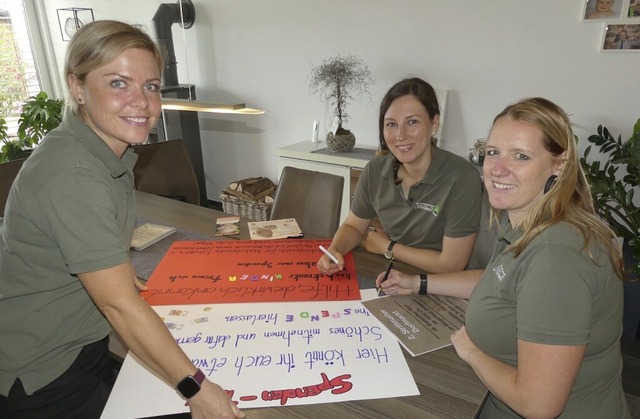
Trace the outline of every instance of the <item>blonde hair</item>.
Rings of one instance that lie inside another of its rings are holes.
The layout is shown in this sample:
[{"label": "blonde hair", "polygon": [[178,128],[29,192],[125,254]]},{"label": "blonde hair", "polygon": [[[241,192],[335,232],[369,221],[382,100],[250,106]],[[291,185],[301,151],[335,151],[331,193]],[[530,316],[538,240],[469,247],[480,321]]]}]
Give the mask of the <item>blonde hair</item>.
[{"label": "blonde hair", "polygon": [[[542,132],[544,148],[558,159],[564,159],[564,164],[553,187],[534,203],[527,215],[514,227],[523,230],[523,236],[511,246],[514,255],[518,256],[540,232],[556,223],[565,222],[577,228],[584,237],[584,249],[589,249],[592,240],[605,247],[617,275],[622,279],[624,270],[620,250],[616,245],[615,235],[609,226],[595,214],[591,192],[585,176],[579,163],[576,142],[568,116],[559,106],[544,98],[527,98],[506,107],[502,112],[495,117],[494,122],[505,117],[535,126]],[[589,250],[590,259],[595,262],[593,256]]]},{"label": "blonde hair", "polygon": [[[164,59],[157,46],[151,38],[144,32],[128,24],[112,20],[99,20],[88,24],[79,29],[74,35],[69,44],[65,58],[64,75],[68,85],[69,76],[73,74],[83,83],[88,73],[114,60],[127,49],[136,48],[151,52],[155,58],[160,72],[162,73],[164,66]],[[79,115],[79,106],[69,89],[66,105],[74,114]]]}]

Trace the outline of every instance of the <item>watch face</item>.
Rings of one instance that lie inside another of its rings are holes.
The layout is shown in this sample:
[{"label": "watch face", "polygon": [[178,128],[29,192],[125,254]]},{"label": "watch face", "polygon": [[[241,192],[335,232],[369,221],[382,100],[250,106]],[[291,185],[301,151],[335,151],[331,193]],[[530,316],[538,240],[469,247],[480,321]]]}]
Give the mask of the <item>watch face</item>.
[{"label": "watch face", "polygon": [[388,259],[393,259],[393,255],[392,250],[396,243],[396,242],[392,240],[389,244],[388,247],[384,252],[384,256]]},{"label": "watch face", "polygon": [[201,387],[199,383],[191,376],[189,376],[184,379],[178,384],[177,388],[184,398],[188,399],[192,397],[197,394]]}]

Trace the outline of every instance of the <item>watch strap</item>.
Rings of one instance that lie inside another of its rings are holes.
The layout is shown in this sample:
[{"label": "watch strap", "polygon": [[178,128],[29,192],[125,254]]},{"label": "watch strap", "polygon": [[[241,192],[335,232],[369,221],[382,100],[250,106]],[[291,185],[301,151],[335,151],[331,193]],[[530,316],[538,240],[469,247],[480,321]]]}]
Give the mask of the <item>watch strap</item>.
[{"label": "watch strap", "polygon": [[196,373],[193,376],[194,380],[201,386],[206,377],[205,376],[204,372],[200,369],[197,369]]},{"label": "watch strap", "polygon": [[427,274],[426,273],[422,273],[421,275],[420,273],[420,282],[419,295],[426,295],[428,294],[427,290],[428,282]]}]

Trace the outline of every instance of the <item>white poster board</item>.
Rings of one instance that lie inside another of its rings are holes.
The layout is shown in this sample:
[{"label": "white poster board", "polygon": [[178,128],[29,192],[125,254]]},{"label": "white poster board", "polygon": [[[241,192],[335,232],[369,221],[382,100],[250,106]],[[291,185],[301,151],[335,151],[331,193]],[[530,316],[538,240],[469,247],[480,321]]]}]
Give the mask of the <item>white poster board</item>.
[{"label": "white poster board", "polygon": [[[192,360],[210,379],[223,387],[240,408],[311,404],[407,396],[420,394],[399,345],[359,301],[342,302],[304,302],[159,306],[153,307],[163,319],[182,348]],[[101,418],[144,417],[188,412],[184,402],[174,390],[151,373],[132,356],[128,354]]]}]

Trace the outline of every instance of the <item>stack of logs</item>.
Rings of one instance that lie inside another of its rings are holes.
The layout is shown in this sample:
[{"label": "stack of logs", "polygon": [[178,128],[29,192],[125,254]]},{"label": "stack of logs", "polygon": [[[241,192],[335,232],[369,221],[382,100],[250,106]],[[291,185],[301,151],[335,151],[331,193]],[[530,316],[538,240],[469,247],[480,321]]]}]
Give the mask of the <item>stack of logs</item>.
[{"label": "stack of logs", "polygon": [[262,200],[267,203],[273,203],[273,197],[272,195],[275,190],[276,185],[269,179],[265,177],[252,177],[232,182],[225,191],[230,194],[249,201],[258,201]]}]

